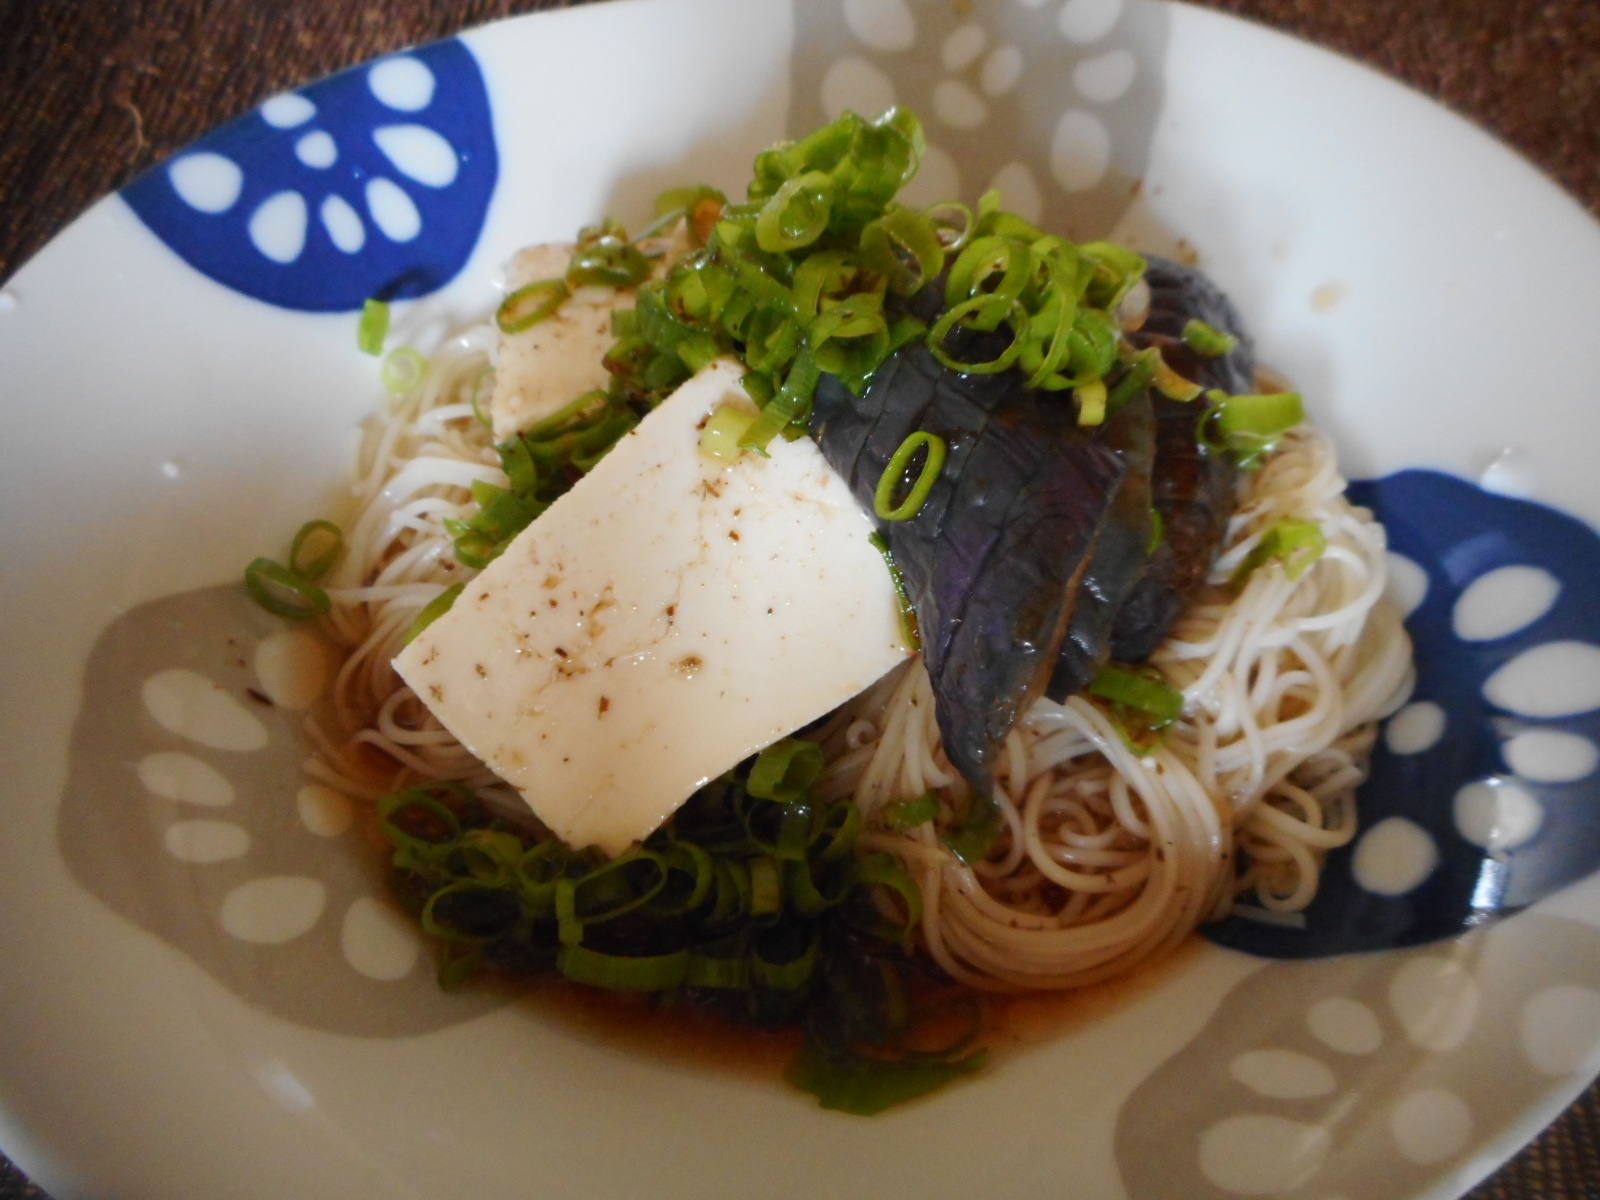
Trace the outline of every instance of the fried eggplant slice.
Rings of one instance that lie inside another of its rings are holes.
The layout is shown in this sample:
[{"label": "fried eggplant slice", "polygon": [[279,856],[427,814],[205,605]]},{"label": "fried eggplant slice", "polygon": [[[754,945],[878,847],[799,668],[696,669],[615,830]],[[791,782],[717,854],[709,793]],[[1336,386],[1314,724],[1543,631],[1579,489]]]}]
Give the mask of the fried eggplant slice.
[{"label": "fried eggplant slice", "polygon": [[940,436],[949,447],[945,466],[920,510],[909,520],[884,523],[884,531],[918,617],[944,748],[953,765],[984,795],[993,793],[992,766],[1009,729],[1051,678],[1072,618],[1080,583],[1128,472],[1116,450],[1078,428],[1070,398],[1030,391],[1017,371],[975,376],[948,370],[920,344],[902,351],[881,368],[860,398],[827,376],[817,389],[811,429],[826,458],[848,481],[858,500],[871,512],[880,477],[905,437],[920,430]]},{"label": "fried eggplant slice", "polygon": [[[1111,631],[1111,656],[1125,662],[1142,662],[1150,656],[1207,577],[1233,512],[1237,470],[1227,455],[1200,442],[1197,429],[1204,410],[1200,401],[1178,402],[1157,394],[1152,399],[1155,428],[1155,455],[1151,499],[1162,536],[1139,581],[1120,607]],[[1168,366],[1205,388],[1236,394],[1253,392],[1255,363],[1252,342],[1231,302],[1201,271],[1152,256],[1145,278],[1151,293],[1150,312],[1143,326],[1127,338],[1137,348],[1159,347]],[[1185,325],[1196,318],[1237,339],[1237,345],[1226,355],[1205,357],[1190,349],[1181,338]]]},{"label": "fried eggplant slice", "polygon": [[1155,418],[1149,393],[1142,393],[1110,417],[1097,435],[1098,441],[1116,453],[1126,466],[1126,474],[1081,582],[1069,629],[1046,691],[1058,703],[1086,688],[1110,655],[1112,626],[1121,608],[1142,577],[1151,554],[1153,528],[1152,475],[1155,452]]}]

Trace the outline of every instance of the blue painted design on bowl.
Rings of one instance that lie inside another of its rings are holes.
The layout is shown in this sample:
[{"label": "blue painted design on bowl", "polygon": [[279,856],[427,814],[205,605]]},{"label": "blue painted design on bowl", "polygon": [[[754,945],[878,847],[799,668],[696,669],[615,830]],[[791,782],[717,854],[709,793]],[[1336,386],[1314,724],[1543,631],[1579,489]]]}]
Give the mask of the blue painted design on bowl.
[{"label": "blue painted design on bowl", "polygon": [[[1203,929],[1210,939],[1226,946],[1272,957],[1301,958],[1412,945],[1449,937],[1506,911],[1519,909],[1600,868],[1600,776],[1591,770],[1580,778],[1554,782],[1518,774],[1504,753],[1511,738],[1532,731],[1558,731],[1600,746],[1600,710],[1551,717],[1513,712],[1485,696],[1485,682],[1520,655],[1555,642],[1600,646],[1600,538],[1588,525],[1544,505],[1490,493],[1459,479],[1432,471],[1409,470],[1349,486],[1352,501],[1373,509],[1388,531],[1390,551],[1407,558],[1427,575],[1427,591],[1406,622],[1416,650],[1417,684],[1408,704],[1430,702],[1445,713],[1444,735],[1414,753],[1397,753],[1380,734],[1369,778],[1357,794],[1361,828],[1355,842],[1330,854],[1303,929],[1232,917]],[[1545,571],[1561,585],[1549,607],[1520,627],[1478,641],[1457,635],[1457,604],[1470,586],[1492,572],[1515,565]],[[1352,868],[1366,833],[1390,817],[1412,822],[1431,838],[1439,860],[1419,885],[1401,894],[1383,895],[1362,886]],[[1489,779],[1533,801],[1534,827],[1522,837],[1468,839],[1458,820],[1458,793],[1469,784]]]},{"label": "blue painted design on bowl", "polygon": [[463,43],[451,39],[347,71],[274,100],[207,136],[123,190],[122,196],[146,225],[190,265],[222,285],[279,307],[320,312],[355,311],[369,298],[410,299],[436,292],[464,268],[481,233],[499,170],[487,90],[479,66]]}]

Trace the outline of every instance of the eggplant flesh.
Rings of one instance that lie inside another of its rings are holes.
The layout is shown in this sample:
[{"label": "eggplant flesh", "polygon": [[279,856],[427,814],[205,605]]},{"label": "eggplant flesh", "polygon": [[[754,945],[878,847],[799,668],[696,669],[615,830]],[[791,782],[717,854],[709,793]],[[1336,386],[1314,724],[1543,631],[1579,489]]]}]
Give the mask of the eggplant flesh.
[{"label": "eggplant flesh", "polygon": [[1150,556],[1153,527],[1152,477],[1155,453],[1155,421],[1150,395],[1141,393],[1106,420],[1096,439],[1119,456],[1126,466],[1126,474],[1082,579],[1069,628],[1046,691],[1050,698],[1059,702],[1087,688],[1110,655],[1111,629],[1119,611],[1140,581]]},{"label": "eggplant flesh", "polygon": [[[1080,427],[1070,395],[1032,391],[1017,370],[979,375],[947,369],[921,344],[893,355],[859,397],[825,374],[815,394],[810,433],[866,511],[873,512],[878,482],[903,441],[918,430],[938,435],[949,447],[945,466],[918,513],[907,521],[879,523],[917,616],[942,742],[952,764],[983,795],[993,791],[993,765],[1008,731],[1041,692],[1059,701],[1086,688],[1108,657],[1135,663],[1147,658],[1208,575],[1233,510],[1237,470],[1227,456],[1198,440],[1204,405],[1142,392],[1097,428]],[[1253,390],[1254,350],[1230,301],[1198,270],[1153,257],[1146,275],[1152,302],[1145,324],[1127,339],[1138,349],[1156,346],[1174,371],[1205,386],[1236,394]],[[1183,328],[1195,318],[1237,338],[1235,349],[1214,359],[1200,356],[1182,341]],[[987,361],[1003,348],[987,335],[957,330],[951,348],[966,361]],[[935,285],[907,303],[934,314],[942,288]]]},{"label": "eggplant flesh", "polygon": [[[1031,391],[1016,370],[990,375],[964,374],[944,368],[922,344],[901,351],[882,366],[860,398],[826,375],[817,388],[810,430],[830,463],[848,481],[857,500],[871,513],[879,480],[906,436],[924,430],[946,441],[947,463],[920,510],[909,520],[883,523],[883,530],[916,612],[943,745],[951,762],[981,794],[993,794],[993,765],[1006,735],[1055,672],[1087,569],[1130,472],[1116,449],[1076,426],[1075,407],[1066,396]],[[978,362],[981,350],[963,356]]]},{"label": "eggplant flesh", "polygon": [[[1198,401],[1178,402],[1157,394],[1151,398],[1155,429],[1155,456],[1150,500],[1161,525],[1161,538],[1138,581],[1122,603],[1111,628],[1110,656],[1125,662],[1142,662],[1150,656],[1207,578],[1234,509],[1238,470],[1226,454],[1203,443],[1197,434],[1204,409]],[[1172,370],[1206,388],[1240,395],[1254,390],[1255,355],[1252,342],[1231,302],[1201,271],[1152,256],[1145,277],[1151,293],[1150,311],[1142,327],[1127,338],[1136,348],[1158,347]],[[1238,339],[1230,353],[1212,358],[1194,352],[1182,341],[1182,329],[1194,318]]]}]

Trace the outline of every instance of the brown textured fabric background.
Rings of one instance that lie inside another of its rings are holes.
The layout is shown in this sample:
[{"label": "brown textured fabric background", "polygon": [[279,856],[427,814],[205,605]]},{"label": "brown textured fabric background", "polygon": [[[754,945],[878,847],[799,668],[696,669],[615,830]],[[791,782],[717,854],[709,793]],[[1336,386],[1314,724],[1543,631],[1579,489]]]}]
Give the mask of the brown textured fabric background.
[{"label": "brown textured fabric background", "polygon": [[[87,205],[212,128],[277,93],[374,56],[513,13],[566,5],[561,0],[0,0],[0,281],[8,277]],[[1437,98],[1511,143],[1593,211],[1600,214],[1600,0],[1201,0],[1207,5],[1267,24],[1360,59]],[[1598,1085],[1515,1160],[1470,1194],[1472,1200],[1600,1200],[1600,1090]],[[10,1163],[0,1158],[0,1200],[44,1199]]]}]

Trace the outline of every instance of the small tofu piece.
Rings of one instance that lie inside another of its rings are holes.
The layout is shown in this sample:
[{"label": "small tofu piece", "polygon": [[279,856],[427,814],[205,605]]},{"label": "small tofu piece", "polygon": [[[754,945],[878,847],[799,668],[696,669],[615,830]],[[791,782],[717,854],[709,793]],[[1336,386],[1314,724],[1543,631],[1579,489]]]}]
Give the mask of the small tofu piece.
[{"label": "small tofu piece", "polygon": [[[611,378],[601,361],[613,343],[611,320],[614,311],[634,308],[636,290],[594,286],[577,289],[550,317],[516,334],[500,333],[494,392],[489,405],[495,441],[503,441],[541,421],[589,391],[607,388]],[[546,244],[525,248],[514,257],[508,271],[507,294],[535,282],[564,277],[574,250],[573,244]],[[657,275],[691,248],[686,228],[681,224],[664,236],[641,243],[640,249],[657,258]]]},{"label": "small tofu piece", "polygon": [[[632,308],[635,299],[632,290],[592,287],[579,289],[548,318],[517,334],[501,333],[495,385],[490,407],[494,438],[501,442],[556,412],[584,393],[607,386],[610,377],[601,360],[612,344],[611,315],[616,308]],[[574,248],[571,244],[549,244],[525,248],[514,257],[508,275],[508,294],[536,281],[564,277]]]},{"label": "small tofu piece", "polygon": [[521,792],[539,818],[570,846],[596,845],[612,856],[652,833],[701,785],[853,697],[909,655],[890,574],[870,538],[873,525],[811,440],[774,440],[769,459],[749,452],[728,466],[698,452],[700,428],[721,404],[756,408],[738,384],[743,367],[721,359],[695,376],[631,431],[594,469],[531,525],[394,661],[397,671],[454,735]]}]

